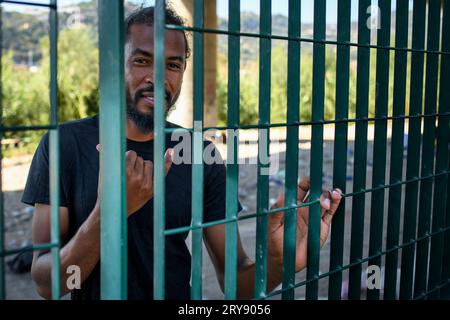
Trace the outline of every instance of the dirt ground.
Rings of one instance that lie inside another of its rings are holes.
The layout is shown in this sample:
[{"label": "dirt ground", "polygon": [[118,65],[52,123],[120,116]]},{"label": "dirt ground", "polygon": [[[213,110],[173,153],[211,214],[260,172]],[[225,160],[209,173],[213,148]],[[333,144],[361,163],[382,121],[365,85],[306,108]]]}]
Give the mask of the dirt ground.
[{"label": "dirt ground", "polygon": [[[5,204],[5,243],[8,248],[15,248],[31,244],[31,226],[33,209],[19,202],[30,163],[31,156],[16,159],[6,159],[3,163],[3,185]],[[256,164],[241,164],[239,170],[239,199],[244,209],[240,214],[252,213],[256,211]],[[35,290],[29,273],[13,274],[6,265],[7,299],[40,299]],[[223,299],[223,295],[219,287],[218,282],[207,252],[204,247],[203,292],[204,299]],[[285,143],[281,143],[278,147],[279,167],[276,173],[270,177],[270,194],[271,204],[275,201],[277,195],[284,187]],[[255,219],[248,219],[239,222],[239,228],[243,244],[249,256],[253,259],[255,254],[256,223]],[[329,140],[324,142],[323,149],[323,184],[325,188],[332,188],[333,142]],[[310,144],[307,139],[299,142],[299,176],[309,176],[310,152]],[[344,265],[349,263],[351,214],[351,198],[346,198],[346,207],[344,247]],[[349,140],[347,170],[347,193],[352,192],[353,178],[353,142]],[[366,200],[364,242],[364,256],[368,256],[368,248],[370,212],[370,194],[366,194]],[[321,251],[320,269],[321,273],[329,271],[329,240]],[[372,166],[372,152],[373,144],[369,140],[368,145],[367,188],[371,186]],[[326,299],[328,292],[328,281],[326,277],[319,281],[319,299]],[[256,154],[256,145],[248,145],[249,153],[245,150],[239,153],[250,159]],[[304,299],[305,287],[295,289],[295,299]],[[296,282],[304,281],[307,274],[303,271],[296,275]],[[346,279],[348,278],[348,272],[344,270],[343,297],[345,298]],[[387,162],[387,168],[389,168],[390,144],[388,139]],[[384,240],[386,235],[386,211],[385,209],[384,228]],[[385,202],[387,202],[388,192],[385,192]],[[13,257],[8,257],[4,261],[9,261]],[[224,155],[223,146],[219,148]],[[363,270],[367,267],[367,263],[363,265]],[[279,299],[278,295],[272,299]],[[389,181],[387,173],[386,181]],[[364,298],[365,293],[361,291]]]}]

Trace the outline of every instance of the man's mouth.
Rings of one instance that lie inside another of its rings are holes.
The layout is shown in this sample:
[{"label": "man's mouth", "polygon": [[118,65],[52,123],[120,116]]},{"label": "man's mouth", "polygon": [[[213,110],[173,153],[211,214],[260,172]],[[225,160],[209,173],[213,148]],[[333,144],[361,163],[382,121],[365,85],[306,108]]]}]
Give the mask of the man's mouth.
[{"label": "man's mouth", "polygon": [[[151,107],[154,107],[154,101],[155,103],[154,94],[153,92],[146,91],[148,92],[143,92],[141,96],[145,103]],[[168,96],[166,93],[165,98],[165,99],[168,103]]]},{"label": "man's mouth", "polygon": [[154,107],[154,97],[153,92],[144,92],[142,95],[142,97],[147,105],[151,106],[149,107]]}]

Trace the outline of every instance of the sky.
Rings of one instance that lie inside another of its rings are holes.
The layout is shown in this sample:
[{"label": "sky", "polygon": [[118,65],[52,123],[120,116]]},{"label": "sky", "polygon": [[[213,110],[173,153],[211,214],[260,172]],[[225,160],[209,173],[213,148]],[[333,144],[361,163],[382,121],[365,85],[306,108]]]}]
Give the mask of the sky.
[{"label": "sky", "polygon": [[[301,18],[302,22],[311,23],[313,22],[314,0],[301,0],[302,5],[301,12]],[[327,6],[327,23],[337,23],[337,4],[338,0],[326,0]],[[272,14],[279,14],[288,15],[288,6],[289,0],[272,0]],[[241,11],[250,11],[259,14],[260,7],[259,4],[260,0],[241,0]],[[232,0],[217,0],[217,11],[219,16],[223,18],[228,18],[228,1],[234,1]],[[352,21],[356,21],[358,12],[358,0],[351,0],[352,7],[351,12]],[[75,4],[87,0],[59,0],[58,5],[66,5]],[[131,0],[131,1],[139,4],[143,2],[147,5],[153,5],[155,0]],[[49,0],[28,0],[29,2],[42,3],[49,3]],[[8,9],[20,9],[19,6],[8,5]],[[377,5],[378,0],[372,0],[372,5]],[[392,7],[394,10],[396,1],[392,0]],[[412,0],[410,0],[410,8],[412,5]]]}]

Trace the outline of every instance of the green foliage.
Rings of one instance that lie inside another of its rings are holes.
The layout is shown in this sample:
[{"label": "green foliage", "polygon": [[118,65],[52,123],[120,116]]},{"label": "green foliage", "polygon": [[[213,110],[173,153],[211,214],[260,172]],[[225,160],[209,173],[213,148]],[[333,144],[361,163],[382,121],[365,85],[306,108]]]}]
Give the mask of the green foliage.
[{"label": "green foliage", "polygon": [[45,36],[48,36],[48,22],[32,15],[17,13],[19,12],[4,11],[2,14],[2,45],[5,51],[14,51],[13,58],[16,63],[27,63],[29,58],[29,53],[32,52],[35,59],[40,59],[42,55],[41,49],[39,45],[39,39]]},{"label": "green foliage", "polygon": [[[94,41],[96,36],[91,28],[85,27],[75,29],[67,29],[60,32],[58,44],[58,84],[59,88],[58,92],[59,104],[59,121],[62,122],[69,120],[82,118],[97,112],[98,110],[98,56],[98,50]],[[42,67],[43,71],[48,77],[49,71],[49,60],[48,56],[44,56]],[[45,38],[42,43],[43,51],[48,53],[49,41]]]},{"label": "green foliage", "polygon": [[[287,51],[286,46],[282,44],[274,45],[272,50],[271,73],[271,123],[277,123],[286,122],[287,106]],[[259,60],[251,60],[244,64],[241,69],[240,90],[240,118],[241,124],[257,124],[258,118],[259,64]],[[302,121],[311,121],[312,104],[313,58],[310,48],[305,48],[302,52],[301,56],[300,75],[300,104],[299,108],[300,116]],[[325,63],[325,85],[324,116],[326,120],[330,120],[334,118],[335,112],[335,91],[336,81],[335,62],[336,56],[335,52],[327,49]],[[227,102],[227,73],[226,58],[223,54],[219,54],[218,73],[217,79],[218,83],[217,91],[219,111],[219,117],[220,125],[226,124]],[[354,112],[355,107],[355,103],[351,96],[355,94],[354,88],[351,88],[349,106],[351,112]],[[351,87],[356,85],[356,77],[353,73],[351,77]]]},{"label": "green foliage", "polygon": [[13,52],[7,52],[2,58],[2,95],[3,117],[3,124],[8,126],[21,125],[29,125],[42,123],[48,120],[48,96],[42,93],[48,92],[48,86],[45,75],[41,72],[32,72],[22,66],[15,64],[13,60]]},{"label": "green foliage", "polygon": [[[4,11],[3,24],[2,90],[3,124],[8,126],[48,124],[49,119],[49,55],[48,22],[44,19],[27,14]],[[61,13],[58,49],[58,77],[59,121],[62,122],[92,115],[98,112],[98,51],[96,21],[96,0],[80,3],[86,26],[74,29],[66,29],[68,15]],[[259,40],[243,37],[241,42],[240,91],[240,124],[257,124],[259,104]],[[273,40],[272,45],[271,78],[271,123],[286,123],[287,99],[287,45],[285,41]],[[312,44],[302,43],[300,76],[300,102],[299,109],[301,121],[311,120],[312,102],[313,65]],[[228,79],[228,62],[226,54],[226,38],[218,37],[217,89],[217,98],[219,114],[219,125],[225,125],[227,117],[227,91],[228,81],[236,81],[236,79]],[[325,88],[324,111],[325,120],[333,120],[335,115],[336,65],[336,46],[326,46],[325,71]],[[350,65],[349,104],[349,117],[354,119],[356,108],[356,91],[357,85],[356,50],[352,50]],[[369,117],[373,117],[375,113],[376,51],[371,49],[369,99]],[[259,32],[258,16],[248,13],[242,15],[242,27],[244,32]],[[285,16],[273,16],[275,34],[286,34],[287,26]],[[393,73],[394,59],[391,53],[389,90],[390,96],[388,112],[392,112]],[[34,52],[39,67],[35,70],[25,67],[30,49]],[[25,133],[6,133],[5,137],[24,137]],[[36,140],[43,132],[26,133]],[[131,11],[137,6],[130,3],[127,7],[127,12]],[[408,111],[409,89],[407,89],[406,100],[406,108]],[[221,28],[226,28],[225,21],[220,20]],[[307,26],[303,26],[304,30],[311,29]]]},{"label": "green foliage", "polygon": [[[58,44],[58,87],[59,109],[59,121],[62,122],[79,118],[94,114],[98,111],[98,50],[94,42],[95,36],[92,29],[85,27],[77,29],[66,29],[60,32]],[[40,46],[43,57],[40,64],[36,70],[29,69],[25,66],[15,64],[13,59],[14,53],[10,50],[2,58],[2,97],[4,124],[8,126],[21,125],[40,125],[49,123],[49,83],[50,75],[49,38],[43,37]],[[25,133],[9,133],[4,136],[24,137]],[[31,133],[33,140],[42,133]]]},{"label": "green foliage", "polygon": [[[286,122],[287,100],[287,48],[285,44],[275,41],[272,48],[271,75],[271,123],[279,123]],[[241,67],[240,92],[240,116],[241,124],[250,124],[254,125],[258,123],[259,60],[244,60]],[[300,103],[299,108],[301,122],[311,121],[312,106],[313,60],[312,47],[308,44],[302,44],[300,73]],[[333,120],[335,116],[336,94],[336,47],[328,46],[326,50],[325,61],[325,81],[324,120]],[[223,54],[219,53],[217,81],[218,82],[217,91],[219,114],[219,125],[225,125],[227,117],[227,57]],[[356,54],[350,60],[349,72],[350,72],[348,101],[349,105],[349,118],[356,118],[357,65]],[[375,117],[376,73],[376,50],[372,50],[370,59],[368,117]],[[388,107],[388,116],[392,114],[393,107],[394,73],[394,60],[395,54],[391,53],[390,58],[388,90],[389,94]],[[409,78],[411,71],[411,66],[407,65],[407,77],[405,111],[407,115],[409,111]]]}]

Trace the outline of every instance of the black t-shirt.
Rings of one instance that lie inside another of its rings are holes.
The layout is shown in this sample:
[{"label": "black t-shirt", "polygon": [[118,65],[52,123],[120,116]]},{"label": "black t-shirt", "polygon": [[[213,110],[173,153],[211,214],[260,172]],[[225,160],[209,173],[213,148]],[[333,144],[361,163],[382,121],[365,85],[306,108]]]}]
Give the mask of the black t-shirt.
[{"label": "black t-shirt", "polygon": [[[98,115],[80,120],[66,123],[60,126],[60,205],[69,208],[69,239],[73,236],[89,215],[95,206],[97,195],[99,164],[99,155],[96,149],[99,139]],[[153,200],[151,199],[138,211],[128,218],[128,299],[153,299]],[[191,184],[192,166],[188,164],[173,164],[166,178],[166,230],[191,225]],[[185,242],[188,232],[166,237],[166,299],[190,299],[190,290],[191,257]],[[41,141],[33,158],[25,189],[22,198],[22,202],[32,205],[39,203],[49,204],[49,162],[48,149],[49,137],[48,132]],[[226,172],[224,164],[204,164],[204,223],[225,218]],[[100,299],[100,269],[98,264],[79,290],[72,291],[72,299]],[[127,139],[127,150],[135,150],[138,155],[146,160],[153,160],[153,141],[139,142]],[[174,147],[179,141],[171,141],[170,134],[166,134],[166,148]],[[166,122],[166,127],[178,127],[173,124]],[[212,143],[207,141],[204,147]]]}]

